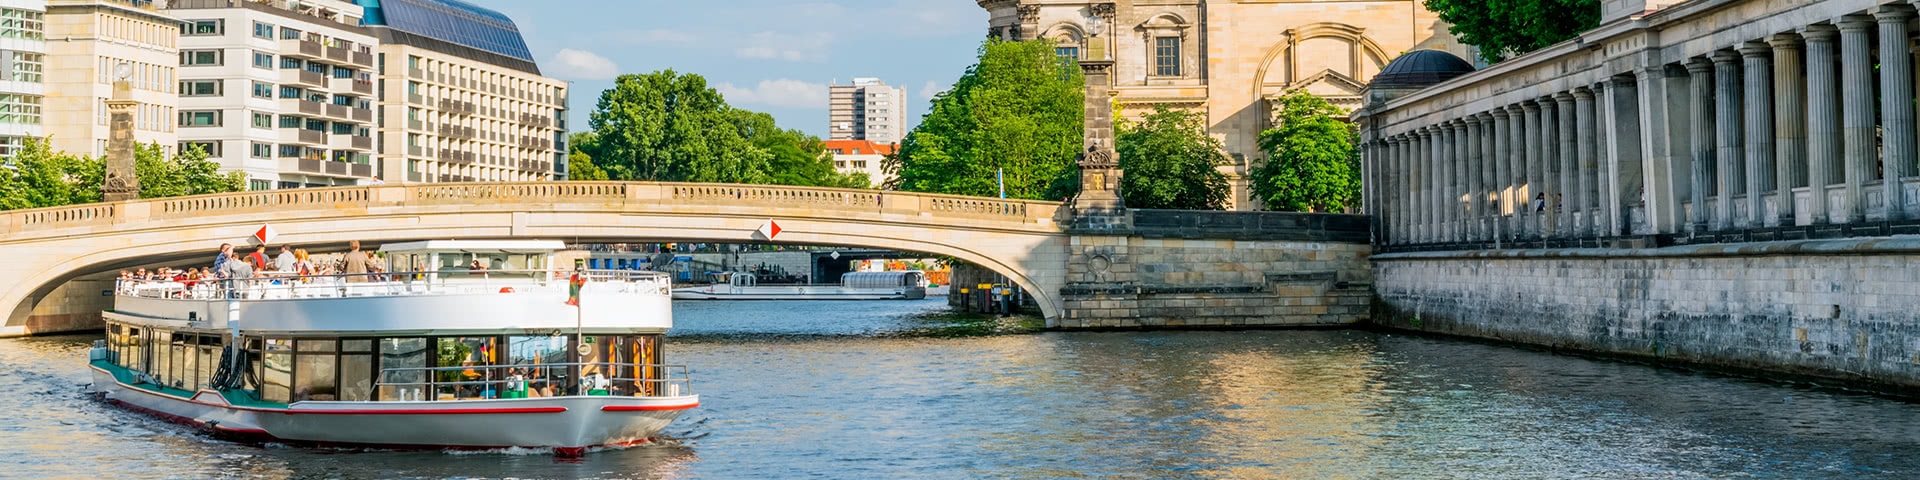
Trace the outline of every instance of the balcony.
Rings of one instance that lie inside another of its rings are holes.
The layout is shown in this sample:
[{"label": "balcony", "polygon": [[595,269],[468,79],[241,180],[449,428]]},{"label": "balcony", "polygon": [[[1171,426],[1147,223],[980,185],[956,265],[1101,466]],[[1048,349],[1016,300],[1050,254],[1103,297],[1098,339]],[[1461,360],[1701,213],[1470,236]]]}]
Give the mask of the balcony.
[{"label": "balcony", "polygon": [[407,156],[424,157],[429,156],[425,150],[420,145],[409,145],[407,148]]},{"label": "balcony", "polygon": [[425,130],[423,122],[417,119],[408,119],[407,122],[407,129],[412,130]]},{"label": "balcony", "polygon": [[322,131],[303,129],[289,129],[297,132],[295,138],[297,142],[315,145],[324,145],[327,140],[326,133]]},{"label": "balcony", "polygon": [[408,182],[422,182],[422,173],[415,171],[413,172],[408,172],[407,177]]},{"label": "balcony", "polygon": [[408,96],[408,103],[423,106],[428,106],[429,104],[424,98],[423,96],[417,93],[410,93]]},{"label": "balcony", "polygon": [[366,136],[352,136],[351,148],[359,150],[373,150],[373,141],[372,137]]},{"label": "balcony", "polygon": [[302,69],[281,69],[280,78],[282,84],[293,83],[316,88],[328,88],[328,76],[322,73],[309,71]]},{"label": "balcony", "polygon": [[351,120],[351,107],[345,105],[327,104],[325,107],[325,115],[336,119]]},{"label": "balcony", "polygon": [[325,52],[326,58],[333,61],[346,62],[350,61],[350,52],[345,46],[335,46],[333,47],[326,47]]},{"label": "balcony", "polygon": [[278,106],[282,113],[296,112],[307,115],[319,115],[323,114],[325,104],[296,99],[287,99],[283,98],[278,100]]},{"label": "balcony", "polygon": [[283,56],[296,56],[305,57],[311,59],[321,59],[325,58],[325,52],[326,48],[320,43],[297,39],[284,39],[280,40],[279,50]]},{"label": "balcony", "polygon": [[424,72],[420,69],[416,67],[408,67],[408,74],[409,78],[420,80],[424,80],[426,76]]},{"label": "balcony", "polygon": [[374,65],[374,61],[375,57],[372,53],[363,51],[352,52],[350,62],[355,65],[370,68]]},{"label": "balcony", "polygon": [[280,159],[282,171],[296,171],[304,173],[346,177],[358,177],[369,178],[373,176],[373,166],[369,164],[364,164],[326,160],[322,158],[300,158],[286,157]]},{"label": "balcony", "polygon": [[373,82],[356,80],[352,82],[351,89],[353,92],[364,95],[371,95],[374,90]]},{"label": "balcony", "polygon": [[349,109],[350,115],[353,120],[363,122],[371,122],[373,117],[373,113],[371,109],[354,107]]}]

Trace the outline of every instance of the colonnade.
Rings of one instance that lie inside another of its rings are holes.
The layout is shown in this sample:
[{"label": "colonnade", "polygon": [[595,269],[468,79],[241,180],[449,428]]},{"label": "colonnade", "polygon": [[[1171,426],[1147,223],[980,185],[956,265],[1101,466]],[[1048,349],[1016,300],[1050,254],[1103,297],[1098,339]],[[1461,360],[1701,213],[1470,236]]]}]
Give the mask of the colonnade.
[{"label": "colonnade", "polygon": [[1488,246],[1519,240],[1581,240],[1653,235],[1740,241],[1801,235],[1827,226],[1906,222],[1920,215],[1906,184],[1914,178],[1920,130],[1915,121],[1915,8],[1894,2],[1834,19],[1726,44],[1684,58],[1579,76],[1591,80],[1540,85],[1492,94],[1495,101],[1435,108],[1418,119],[1364,130],[1362,146],[1368,213],[1375,215],[1379,242],[1398,245],[1453,244]]}]

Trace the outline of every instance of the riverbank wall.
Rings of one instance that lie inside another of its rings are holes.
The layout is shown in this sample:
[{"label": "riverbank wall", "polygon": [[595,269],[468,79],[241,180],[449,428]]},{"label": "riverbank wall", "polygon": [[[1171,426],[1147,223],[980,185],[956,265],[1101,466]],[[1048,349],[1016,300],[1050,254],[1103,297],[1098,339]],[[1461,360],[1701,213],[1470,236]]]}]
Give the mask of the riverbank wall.
[{"label": "riverbank wall", "polygon": [[1879,238],[1689,246],[1646,249],[1565,249],[1387,253],[1371,256],[1375,290],[1371,322],[1380,327],[1485,339],[1671,363],[1841,381],[1849,385],[1904,394],[1920,394],[1920,238]]}]

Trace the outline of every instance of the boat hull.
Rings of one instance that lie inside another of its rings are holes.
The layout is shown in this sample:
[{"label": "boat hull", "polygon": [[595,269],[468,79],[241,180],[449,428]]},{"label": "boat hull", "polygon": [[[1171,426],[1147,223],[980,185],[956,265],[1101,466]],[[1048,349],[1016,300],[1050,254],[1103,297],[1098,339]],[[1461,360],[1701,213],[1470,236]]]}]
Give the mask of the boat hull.
[{"label": "boat hull", "polygon": [[852,288],[835,286],[736,286],[722,284],[708,286],[673,289],[670,294],[674,300],[884,300],[921,299],[927,296],[925,289],[902,289]]},{"label": "boat hull", "polygon": [[587,396],[433,402],[298,402],[285,408],[260,408],[231,404],[215,391],[203,390],[188,398],[129,385],[99,366],[92,366],[95,391],[103,394],[105,400],[175,422],[208,429],[215,433],[257,440],[348,446],[433,449],[550,448],[559,453],[577,453],[588,447],[630,445],[648,441],[685,410],[698,406],[698,396],[652,397]]}]

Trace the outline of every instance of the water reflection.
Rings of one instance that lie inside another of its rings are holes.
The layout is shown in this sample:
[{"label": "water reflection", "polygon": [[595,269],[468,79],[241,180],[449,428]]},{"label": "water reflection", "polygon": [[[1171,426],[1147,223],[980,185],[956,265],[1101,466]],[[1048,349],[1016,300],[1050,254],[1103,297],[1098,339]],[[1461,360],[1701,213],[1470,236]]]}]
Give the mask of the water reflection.
[{"label": "water reflection", "polygon": [[133,477],[374,478],[507,477],[530,478],[1510,478],[1916,478],[1920,462],[1908,454],[1920,441],[1920,408],[1910,403],[1469,343],[1352,331],[1060,333],[929,339],[904,335],[921,327],[911,314],[939,309],[935,302],[683,302],[677,311],[679,328],[666,349],[669,362],[690,364],[704,404],[668,428],[665,443],[559,461],[544,453],[352,452],[230,444],[90,401],[80,393],[87,336],[0,341],[0,452],[9,476],[68,477],[111,471]]}]

